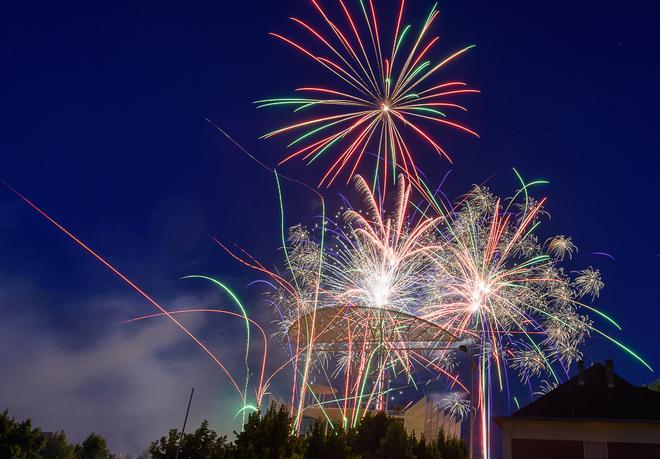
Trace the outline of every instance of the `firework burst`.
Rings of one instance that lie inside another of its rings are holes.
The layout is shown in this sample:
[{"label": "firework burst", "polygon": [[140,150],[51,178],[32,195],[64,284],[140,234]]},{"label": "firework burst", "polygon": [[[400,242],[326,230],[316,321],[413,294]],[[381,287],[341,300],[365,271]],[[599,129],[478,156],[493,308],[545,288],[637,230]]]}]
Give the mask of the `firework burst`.
[{"label": "firework burst", "polygon": [[566,257],[570,258],[577,249],[569,237],[559,236],[547,240],[545,244],[540,244],[536,232],[542,220],[547,214],[544,210],[545,198],[537,201],[528,196],[529,184],[522,183],[522,187],[512,198],[500,199],[483,186],[476,186],[455,206],[438,230],[433,272],[436,278],[431,287],[436,297],[417,312],[419,316],[471,341],[470,351],[477,374],[478,383],[472,399],[479,411],[482,449],[486,458],[490,441],[489,425],[492,389],[496,387],[503,391],[509,380],[508,369],[514,370],[521,381],[531,388],[535,381],[545,377],[541,390],[549,390],[560,383],[561,372],[568,376],[567,368],[581,357],[581,346],[590,334],[599,334],[617,345],[648,367],[640,357],[595,327],[589,313],[594,313],[619,328],[615,322],[603,313],[583,302],[585,297],[596,298],[604,286],[599,271],[590,267],[576,272],[574,278],[566,274],[559,263]]},{"label": "firework burst", "polygon": [[327,220],[323,226],[328,233],[328,240],[323,247],[307,228],[297,224],[289,229],[287,263],[290,280],[269,297],[281,318],[279,325],[280,335],[289,343],[294,342],[292,356],[297,366],[324,379],[323,384],[333,385],[333,380],[341,381],[343,388],[343,414],[347,422],[358,422],[362,410],[385,407],[386,380],[402,375],[412,383],[416,369],[433,367],[434,378],[439,372],[449,375],[455,362],[446,346],[454,337],[436,324],[419,319],[417,313],[429,292],[427,287],[433,278],[432,252],[439,249],[434,244],[433,234],[443,217],[425,217],[423,213],[411,212],[411,186],[405,178],[400,178],[392,212],[386,212],[376,199],[365,179],[357,175],[355,182],[363,203],[363,212],[350,208],[338,215],[338,221]]},{"label": "firework burst", "polygon": [[415,181],[419,178],[415,159],[406,139],[411,135],[418,138],[438,154],[449,159],[447,152],[426,129],[426,125],[439,125],[459,130],[478,137],[474,131],[450,118],[448,114],[455,110],[466,111],[465,107],[454,102],[455,97],[479,92],[461,81],[437,81],[437,75],[446,65],[472,47],[468,46],[438,61],[431,61],[430,54],[440,38],[429,33],[439,14],[435,5],[418,31],[402,23],[405,0],[401,1],[391,42],[382,35],[374,4],[360,1],[360,13],[353,15],[343,0],[339,0],[345,26],[332,19],[316,0],[311,1],[323,21],[323,31],[296,17],[290,18],[314,39],[318,52],[280,34],[272,34],[319,64],[339,80],[339,87],[306,86],[297,89],[301,96],[257,101],[258,107],[283,106],[294,107],[294,113],[317,110],[318,116],[305,119],[265,134],[263,138],[288,133],[299,132],[288,146],[294,149],[282,162],[300,158],[310,164],[333,150],[338,151],[318,184],[330,186],[345,169],[350,180],[370,148],[375,157],[374,184],[380,173],[382,186],[386,189],[388,172],[394,181],[400,169]]},{"label": "firework burst", "polygon": [[570,254],[574,247],[569,238],[562,251],[551,243],[548,249],[555,257],[545,253],[534,232],[539,225],[545,199],[536,202],[528,198],[520,206],[514,198],[502,200],[483,187],[475,187],[464,199],[441,232],[441,249],[435,252],[435,260],[437,277],[435,284],[436,300],[421,309],[421,316],[427,320],[438,321],[451,330],[459,330],[480,342],[490,342],[489,351],[482,356],[503,364],[509,359],[525,380],[544,371],[552,372],[552,364],[555,360],[567,365],[580,356],[578,350],[565,357],[561,350],[577,349],[591,328],[591,321],[579,311],[581,304],[577,300],[586,294],[596,292],[603,287],[597,272],[585,270],[574,280],[565,275],[558,263],[566,254]]},{"label": "firework burst", "polygon": [[388,219],[381,210],[363,177],[356,176],[356,187],[363,196],[367,207],[366,215],[353,210],[346,211],[344,217],[347,224],[346,229],[337,240],[338,249],[330,254],[326,270],[326,285],[341,302],[375,309],[384,308],[414,315],[423,296],[428,275],[428,257],[434,247],[428,243],[430,234],[440,218],[423,218],[414,223],[409,220],[408,209],[411,190],[404,179],[400,179],[395,211]]},{"label": "firework burst", "polygon": [[[487,437],[491,389],[498,387],[503,392],[512,371],[530,390],[542,380],[551,380],[556,386],[571,364],[581,358],[581,346],[590,334],[603,335],[646,365],[637,355],[595,327],[590,312],[618,327],[615,321],[583,301],[586,296],[593,300],[604,286],[598,271],[590,268],[567,275],[560,263],[578,250],[568,236],[558,236],[540,243],[536,232],[547,213],[544,209],[545,199],[535,200],[527,194],[532,183],[522,183],[522,188],[511,198],[499,198],[482,186],[476,186],[445,214],[432,214],[440,205],[415,205],[411,202],[412,186],[404,176],[399,178],[392,212],[386,213],[365,179],[356,176],[356,187],[363,200],[362,210],[350,208],[338,215],[339,222],[324,219],[328,238],[323,247],[307,229],[297,224],[289,230],[288,266],[295,289],[278,298],[282,336],[297,342],[299,366],[326,378],[324,383],[343,382],[343,409],[356,423],[360,409],[383,408],[384,380],[401,375],[414,384],[422,369],[450,376],[456,371],[455,345],[438,344],[448,336],[463,338],[478,370],[478,385],[469,398],[481,417],[482,430]],[[422,345],[427,328],[444,331],[433,338],[439,343]],[[455,399],[454,408],[458,410],[466,403]]]}]

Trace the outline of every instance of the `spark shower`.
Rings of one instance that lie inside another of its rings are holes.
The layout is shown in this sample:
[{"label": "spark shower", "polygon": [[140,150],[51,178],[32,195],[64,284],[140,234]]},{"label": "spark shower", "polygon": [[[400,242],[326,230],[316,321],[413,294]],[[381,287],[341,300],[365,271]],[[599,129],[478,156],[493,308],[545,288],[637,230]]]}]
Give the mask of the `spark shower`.
[{"label": "spark shower", "polygon": [[[275,224],[284,257],[272,267],[237,245],[214,239],[233,260],[252,269],[264,290],[259,302],[246,305],[232,286],[205,275],[189,275],[190,282],[206,282],[226,295],[234,308],[173,310],[162,304],[33,202],[12,189],[29,205],[112,272],[156,309],[154,314],[129,319],[133,322],[162,317],[172,322],[218,366],[240,401],[236,419],[262,407],[276,380],[287,383],[286,399],[298,430],[308,407],[340,411],[344,427],[354,426],[369,410],[388,410],[388,394],[403,387],[417,389],[432,381],[444,381],[449,393],[442,408],[453,417],[476,423],[478,436],[468,440],[489,458],[492,405],[510,396],[515,380],[534,397],[553,389],[566,378],[590,337],[599,336],[650,370],[649,365],[615,336],[621,329],[617,321],[594,305],[604,285],[598,269],[590,266],[571,271],[567,264],[579,251],[570,236],[542,234],[542,223],[548,218],[546,197],[536,197],[543,180],[527,181],[514,168],[511,196],[501,197],[484,185],[468,187],[464,195],[450,201],[419,166],[422,155],[436,155],[439,165],[460,164],[460,155],[448,152],[441,141],[444,135],[463,134],[478,138],[477,132],[463,121],[469,98],[480,92],[463,81],[443,78],[443,71],[457,59],[465,57],[472,45],[442,53],[434,28],[440,12],[434,4],[421,24],[406,24],[404,0],[396,7],[377,10],[374,0],[337,1],[332,10],[310,0],[315,20],[291,19],[300,37],[271,33],[326,73],[330,83],[312,82],[295,90],[296,96],[259,99],[256,107],[291,111],[278,128],[261,136],[265,139],[287,136],[290,140],[275,169],[246,151],[218,126],[218,130],[273,175],[281,221]],[[215,314],[226,318],[226,326],[240,326],[246,337],[241,355],[244,367],[240,374],[230,371],[221,358],[179,320],[187,314]],[[318,199],[321,211],[317,218],[287,227],[284,182],[301,184]],[[306,186],[303,177],[289,178],[280,172],[295,158],[321,170],[316,187]],[[273,322],[259,325],[247,312],[268,307]],[[324,194],[337,194],[345,189],[357,197],[329,205]],[[311,386],[325,384],[333,395],[330,400],[319,401]],[[280,361],[272,351],[274,345],[284,350],[287,357]],[[465,382],[464,366],[477,383]]]}]

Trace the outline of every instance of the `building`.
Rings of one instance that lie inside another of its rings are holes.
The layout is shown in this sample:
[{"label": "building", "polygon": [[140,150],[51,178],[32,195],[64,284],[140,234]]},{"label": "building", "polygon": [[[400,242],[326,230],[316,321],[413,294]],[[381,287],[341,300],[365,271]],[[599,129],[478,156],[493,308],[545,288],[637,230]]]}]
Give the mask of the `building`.
[{"label": "building", "polygon": [[418,438],[423,435],[427,440],[436,439],[441,429],[444,430],[446,436],[455,437],[460,439],[461,433],[461,423],[447,413],[446,413],[444,401],[446,394],[428,394],[403,412],[404,427],[408,434],[415,434]]},{"label": "building", "polygon": [[[347,404],[346,410],[336,399],[337,390],[329,386],[317,384],[310,384],[302,413],[301,429],[301,433],[305,433],[309,431],[313,425],[317,422],[327,423],[328,421],[334,425],[341,426],[346,423],[350,424],[356,414],[351,404]],[[361,416],[367,413],[377,414],[377,410],[371,409],[365,410],[365,406],[359,406],[357,416]],[[400,414],[393,412],[387,412],[388,416],[395,418],[401,418]]]},{"label": "building", "polygon": [[608,360],[605,365],[596,364],[585,370],[583,364],[578,365],[578,375],[508,417],[500,417],[495,420],[503,432],[503,459],[660,459],[660,392],[655,392],[644,387],[636,387],[614,373],[612,362]]},{"label": "building", "polygon": [[[329,386],[317,384],[311,384],[306,394],[304,406],[302,413],[301,427],[300,432],[304,433],[308,432],[315,423],[320,421],[325,423],[330,422],[335,425],[340,426],[344,424],[344,415],[343,411],[338,405],[331,402],[336,399],[337,390]],[[352,411],[346,413],[348,419],[352,415]]]},{"label": "building", "polygon": [[[444,430],[446,436],[461,437],[461,424],[446,412],[444,400],[448,394],[435,393],[426,395],[418,401],[403,410],[394,410],[386,412],[389,417],[400,420],[408,434],[415,434],[418,438],[423,436],[427,439],[436,439],[441,429]],[[314,402],[308,402],[303,410],[303,415],[301,425],[301,432],[305,433],[318,421],[325,422],[329,421],[336,425],[344,425],[344,410],[332,402],[336,396],[336,390],[328,386],[311,384],[309,398],[314,397]],[[354,411],[349,406],[346,410],[346,421],[353,419]],[[364,406],[357,415],[363,415]],[[372,414],[376,414],[377,410],[369,409]]]}]

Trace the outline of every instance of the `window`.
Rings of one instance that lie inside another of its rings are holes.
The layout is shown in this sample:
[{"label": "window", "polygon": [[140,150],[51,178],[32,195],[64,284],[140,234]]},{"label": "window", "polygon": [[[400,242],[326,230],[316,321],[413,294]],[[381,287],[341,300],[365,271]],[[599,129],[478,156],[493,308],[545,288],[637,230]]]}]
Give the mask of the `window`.
[{"label": "window", "polygon": [[607,444],[604,442],[584,442],[584,459],[607,459]]},{"label": "window", "polygon": [[583,443],[579,441],[550,440],[532,439],[514,439],[512,441],[512,459],[584,459],[584,453]]}]

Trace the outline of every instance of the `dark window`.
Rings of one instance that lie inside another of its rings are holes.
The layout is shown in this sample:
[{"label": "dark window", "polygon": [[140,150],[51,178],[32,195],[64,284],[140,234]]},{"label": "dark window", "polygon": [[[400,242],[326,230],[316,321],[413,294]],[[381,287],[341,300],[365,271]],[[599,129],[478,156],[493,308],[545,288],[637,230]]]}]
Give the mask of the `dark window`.
[{"label": "dark window", "polygon": [[584,442],[584,459],[608,459],[607,454],[607,446],[605,442]]},{"label": "dark window", "polygon": [[608,459],[660,459],[660,444],[627,443],[608,443],[607,445]]},{"label": "dark window", "polygon": [[583,448],[583,443],[579,441],[545,440],[528,439],[512,439],[512,459],[555,459],[559,458],[566,459],[584,459]]}]

